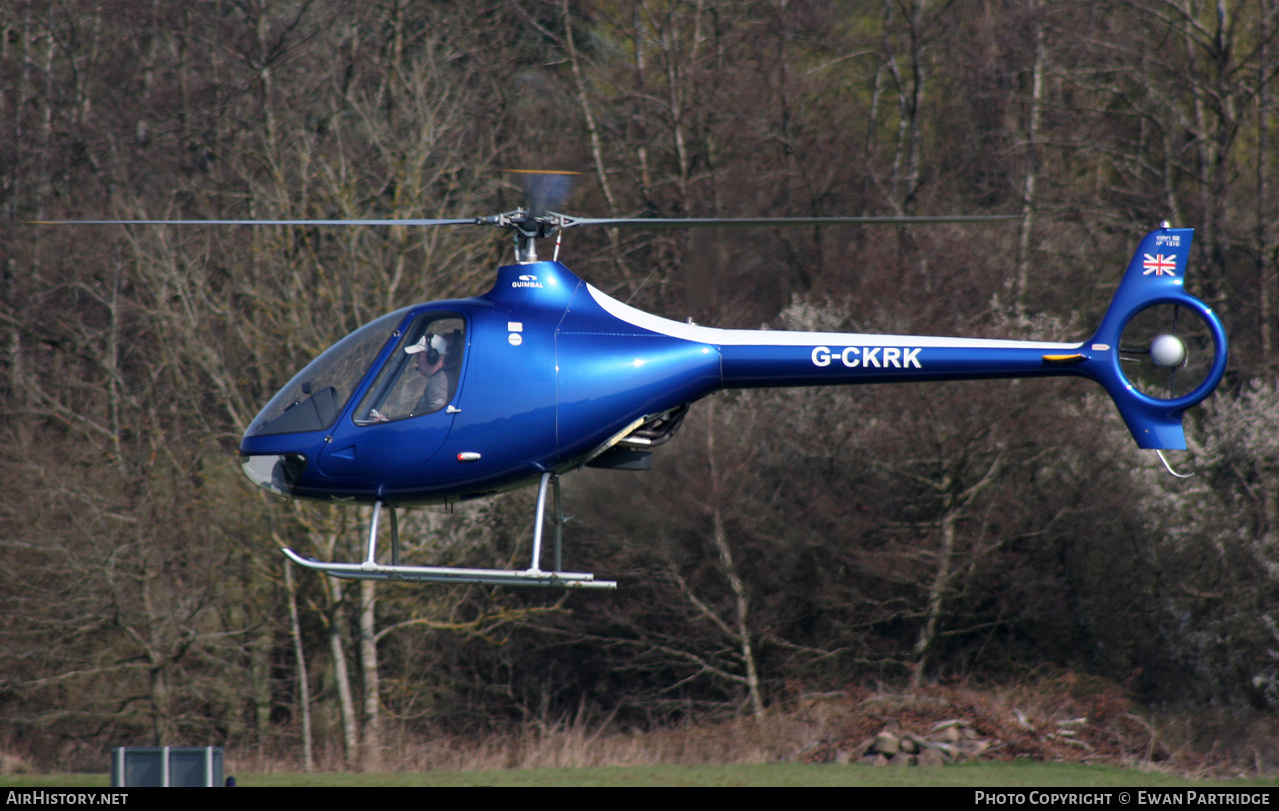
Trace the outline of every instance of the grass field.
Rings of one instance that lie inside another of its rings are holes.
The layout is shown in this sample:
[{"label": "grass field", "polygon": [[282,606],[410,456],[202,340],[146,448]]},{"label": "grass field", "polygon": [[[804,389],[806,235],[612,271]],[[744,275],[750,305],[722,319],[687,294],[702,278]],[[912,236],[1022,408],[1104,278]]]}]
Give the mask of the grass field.
[{"label": "grass field", "polygon": [[[1170,787],[1279,788],[1279,779],[1198,780],[1111,766],[1015,761],[972,763],[933,768],[902,768],[788,763],[747,765],[610,767],[599,768],[357,774],[353,773],[237,773],[237,785],[282,787],[305,786],[401,786],[424,787],[483,786],[718,786],[1003,787]],[[0,775],[0,787],[88,788],[110,786],[108,774]]]}]

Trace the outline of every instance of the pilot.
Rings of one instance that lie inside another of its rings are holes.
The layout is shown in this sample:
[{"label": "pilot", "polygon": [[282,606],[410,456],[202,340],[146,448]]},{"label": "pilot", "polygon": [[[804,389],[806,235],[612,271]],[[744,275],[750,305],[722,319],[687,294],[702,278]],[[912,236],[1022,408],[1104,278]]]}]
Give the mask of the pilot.
[{"label": "pilot", "polygon": [[416,356],[415,361],[418,372],[428,380],[425,389],[412,414],[427,414],[441,409],[447,404],[451,391],[451,380],[445,366],[450,353],[449,342],[445,336],[427,333],[416,343],[405,348],[405,353]]}]

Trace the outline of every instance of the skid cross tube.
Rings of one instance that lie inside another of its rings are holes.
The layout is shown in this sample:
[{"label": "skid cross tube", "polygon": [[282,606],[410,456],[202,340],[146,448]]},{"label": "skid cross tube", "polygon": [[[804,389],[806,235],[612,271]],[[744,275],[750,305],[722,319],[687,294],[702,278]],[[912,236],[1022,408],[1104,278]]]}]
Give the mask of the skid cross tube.
[{"label": "skid cross tube", "polygon": [[375,502],[370,523],[369,537],[368,537],[366,558],[361,568],[374,569],[377,567],[376,557],[377,535],[379,519],[380,514],[383,504],[381,500]]},{"label": "skid cross tube", "polygon": [[542,472],[539,482],[536,505],[533,538],[532,557],[529,572],[540,572],[540,565],[547,484],[554,475],[550,471]]},{"label": "skid cross tube", "polygon": [[549,482],[552,490],[554,503],[554,514],[551,519],[554,529],[554,571],[557,575],[562,572],[563,527],[567,522],[563,512],[563,504],[561,487],[558,475],[550,471],[542,472],[539,482],[534,532],[533,549],[530,572],[540,571],[540,565],[545,516],[546,487]]}]

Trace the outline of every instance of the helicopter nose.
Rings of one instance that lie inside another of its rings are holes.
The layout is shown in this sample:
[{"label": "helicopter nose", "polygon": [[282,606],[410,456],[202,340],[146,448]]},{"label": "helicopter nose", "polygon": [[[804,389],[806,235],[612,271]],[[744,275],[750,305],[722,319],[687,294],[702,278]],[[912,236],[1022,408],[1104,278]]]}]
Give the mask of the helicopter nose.
[{"label": "helicopter nose", "polygon": [[307,460],[303,454],[294,453],[282,454],[241,454],[240,460],[243,473],[259,487],[285,497],[292,497],[294,488],[298,479],[306,468]]}]

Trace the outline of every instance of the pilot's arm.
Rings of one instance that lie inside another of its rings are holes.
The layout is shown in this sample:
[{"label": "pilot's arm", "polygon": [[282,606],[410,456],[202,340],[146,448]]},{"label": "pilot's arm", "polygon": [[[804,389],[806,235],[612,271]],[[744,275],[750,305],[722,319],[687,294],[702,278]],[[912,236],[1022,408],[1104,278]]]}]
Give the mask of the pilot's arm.
[{"label": "pilot's arm", "polygon": [[448,374],[441,369],[431,376],[427,384],[422,400],[416,413],[430,413],[444,408],[448,401],[449,387]]}]

